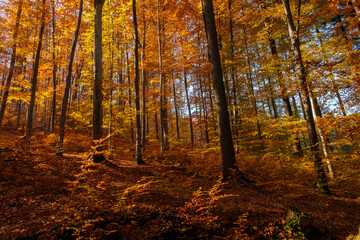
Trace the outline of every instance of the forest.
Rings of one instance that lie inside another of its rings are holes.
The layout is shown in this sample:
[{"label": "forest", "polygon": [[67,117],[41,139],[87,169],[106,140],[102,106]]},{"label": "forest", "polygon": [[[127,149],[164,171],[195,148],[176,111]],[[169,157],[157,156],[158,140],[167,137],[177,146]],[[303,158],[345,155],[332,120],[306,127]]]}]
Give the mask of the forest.
[{"label": "forest", "polygon": [[75,0],[0,0],[0,227],[0,239],[348,239],[360,240],[360,0]]}]

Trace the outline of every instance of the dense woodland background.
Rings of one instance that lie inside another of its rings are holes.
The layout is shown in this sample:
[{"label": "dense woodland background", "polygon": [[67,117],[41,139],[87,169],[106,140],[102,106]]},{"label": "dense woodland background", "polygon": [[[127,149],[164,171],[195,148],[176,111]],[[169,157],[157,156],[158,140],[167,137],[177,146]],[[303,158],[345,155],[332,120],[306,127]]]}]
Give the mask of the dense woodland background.
[{"label": "dense woodland background", "polygon": [[[42,0],[1,0],[0,5],[0,77],[1,81],[0,132],[0,173],[1,191],[0,238],[11,239],[89,239],[199,239],[281,239],[285,238],[344,239],[351,234],[357,234],[360,223],[359,180],[360,107],[360,2],[356,0],[235,1],[207,0],[96,0],[92,1]],[[295,223],[287,217],[296,211],[312,221]],[[216,64],[217,52],[221,61]]]}]

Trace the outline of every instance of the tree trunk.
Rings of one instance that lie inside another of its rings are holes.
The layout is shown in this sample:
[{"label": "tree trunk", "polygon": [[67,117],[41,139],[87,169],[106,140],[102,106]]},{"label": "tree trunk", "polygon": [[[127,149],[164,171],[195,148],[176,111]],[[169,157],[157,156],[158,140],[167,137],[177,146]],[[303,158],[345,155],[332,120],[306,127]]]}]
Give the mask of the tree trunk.
[{"label": "tree trunk", "polygon": [[207,115],[208,116],[207,110],[205,104],[205,100],[203,90],[202,78],[203,77],[199,76],[200,89],[201,105],[202,109],[203,107],[204,124],[205,139],[205,143],[208,144],[209,144],[210,140],[209,138],[208,125]]},{"label": "tree trunk", "polygon": [[95,36],[94,46],[95,44],[94,52],[94,56],[95,72],[94,76],[93,97],[93,133],[92,135],[93,143],[96,147],[95,152],[93,158],[93,162],[97,163],[105,160],[105,155],[104,157],[102,146],[97,146],[97,142],[102,139],[102,97],[103,99],[102,90],[102,11],[105,0],[94,0],[95,16]]},{"label": "tree trunk", "polygon": [[140,104],[140,100],[139,67],[139,53],[138,48],[139,44],[138,27],[137,21],[136,6],[136,0],[132,0],[133,19],[134,29],[134,38],[135,42],[134,53],[134,58],[135,70],[134,75],[135,93],[135,97],[136,119],[136,145],[135,162],[138,164],[143,164],[144,162],[142,158],[142,141],[141,137],[142,137],[141,125]]},{"label": "tree trunk", "polygon": [[164,76],[163,69],[163,61],[162,57],[163,53],[163,39],[162,41],[163,35],[163,25],[161,21],[161,16],[163,6],[161,6],[160,0],[157,0],[157,21],[158,43],[158,50],[159,66],[160,88],[160,133],[161,147],[161,151],[164,151],[169,149],[168,137],[167,114],[167,109],[166,104],[167,106],[166,93],[166,77]]},{"label": "tree trunk", "polygon": [[142,143],[143,151],[145,150],[146,138],[146,97],[147,77],[147,72],[145,68],[146,50],[146,27],[145,14],[145,10],[144,8],[143,15],[143,22],[144,26],[143,27],[142,52],[141,56],[142,70],[142,106],[141,111],[142,121]]},{"label": "tree trunk", "polygon": [[204,17],[205,26],[209,52],[212,72],[212,76],[215,95],[215,101],[217,113],[217,120],[219,129],[222,160],[222,173],[224,178],[228,178],[230,175],[231,169],[236,169],[235,162],[236,161],[235,156],[234,147],[232,137],[226,96],[221,63],[219,50],[217,38],[217,34],[212,0],[202,0],[202,6]]},{"label": "tree trunk", "polygon": [[53,65],[52,67],[53,89],[52,99],[51,110],[51,116],[50,129],[49,129],[51,134],[52,132],[53,134],[55,126],[56,110],[56,97],[57,77],[56,79],[57,68],[55,54],[56,49],[55,46],[55,24],[56,26],[55,19],[55,0],[53,0],[52,3],[52,61]]},{"label": "tree trunk", "polygon": [[23,0],[20,0],[19,3],[16,19],[16,22],[13,37],[13,41],[12,52],[11,56],[9,72],[7,78],[1,101],[0,112],[0,134],[2,130],[2,125],[6,107],[7,100],[9,93],[14,70],[15,66],[16,57],[17,43],[18,34],[19,30],[20,20],[22,9]]},{"label": "tree trunk", "polygon": [[173,92],[174,102],[175,114],[176,122],[177,138],[179,142],[180,140],[180,135],[179,118],[177,102],[176,94],[175,83],[175,79],[173,79]]},{"label": "tree trunk", "polygon": [[320,139],[321,145],[325,159],[328,168],[330,179],[333,180],[334,178],[334,172],[330,160],[327,147],[326,140],[323,133],[322,128],[318,126],[318,118],[322,118],[321,117],[316,111],[315,105],[318,103],[313,100],[317,98],[314,95],[313,97],[313,93],[311,89],[309,89],[310,100],[311,102],[312,111],[314,118],[315,126],[317,126],[317,131],[319,135]]},{"label": "tree trunk", "polygon": [[284,7],[285,14],[287,19],[289,33],[293,49],[296,62],[297,74],[300,81],[303,101],[307,124],[310,142],[310,148],[314,158],[315,170],[317,174],[317,188],[322,191],[329,194],[330,192],[321,157],[319,153],[318,141],[317,136],[314,119],[311,109],[311,103],[309,93],[309,84],[306,78],[306,70],[303,63],[300,48],[300,43],[299,39],[297,35],[290,8],[289,0],[282,0]]},{"label": "tree trunk", "polygon": [[46,4],[46,0],[42,0],[42,8],[41,25],[39,33],[39,38],[36,52],[34,65],[33,70],[33,74],[31,82],[31,96],[30,103],[28,109],[27,115],[26,124],[25,136],[24,136],[28,146],[30,146],[31,139],[33,127],[33,114],[35,105],[37,86],[37,81],[39,66],[42,43],[45,26]]},{"label": "tree trunk", "polygon": [[61,156],[63,155],[63,144],[65,133],[65,126],[68,103],[68,102],[71,86],[72,69],[76,48],[78,38],[80,30],[81,21],[83,9],[83,0],[80,0],[80,6],[78,20],[73,42],[72,41],[72,46],[69,61],[67,74],[65,82],[65,87],[63,99],[62,104],[60,122],[59,129],[59,139],[57,151],[54,155]]},{"label": "tree trunk", "polygon": [[194,145],[194,136],[193,129],[192,116],[190,102],[189,98],[188,91],[187,76],[185,70],[184,72],[184,80],[185,90],[187,105],[189,117],[190,136],[191,138],[191,146],[193,149]]},{"label": "tree trunk", "polygon": [[[130,71],[130,67],[128,53],[127,48],[127,46],[125,50],[126,60],[126,68],[127,72],[128,88],[128,97],[129,107],[130,113],[132,110],[132,103],[131,88]],[[133,145],[134,141],[134,134],[133,123],[133,119],[134,118],[130,117],[130,134],[131,142]]]}]

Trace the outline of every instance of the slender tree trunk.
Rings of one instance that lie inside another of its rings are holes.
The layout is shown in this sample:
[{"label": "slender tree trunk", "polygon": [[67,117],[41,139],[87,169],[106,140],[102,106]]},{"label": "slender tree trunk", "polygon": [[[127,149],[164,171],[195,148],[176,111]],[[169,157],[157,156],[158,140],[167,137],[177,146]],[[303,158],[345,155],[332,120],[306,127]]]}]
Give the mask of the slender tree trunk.
[{"label": "slender tree trunk", "polygon": [[[113,92],[114,88],[113,86],[114,78],[113,80],[114,72],[114,50],[115,52],[114,45],[115,40],[114,31],[114,27],[113,16],[110,17],[111,20],[109,24],[108,23],[108,28],[111,28],[111,34],[112,40],[109,44],[110,60],[110,64],[109,91],[109,104],[108,125],[108,153],[109,159],[113,159],[113,139],[112,135],[113,131],[113,125],[112,121],[113,115]],[[112,8],[112,4],[111,0],[108,0],[108,4],[110,10]]]},{"label": "slender tree trunk", "polygon": [[201,103],[203,109],[204,123],[205,140],[206,144],[209,144],[210,140],[209,138],[208,125],[207,115],[208,115],[206,107],[204,95],[203,90],[202,78],[203,77],[199,76],[200,87],[200,91]]},{"label": "slender tree trunk", "polygon": [[92,136],[93,142],[96,148],[93,157],[93,162],[97,163],[105,160],[102,146],[98,146],[98,142],[102,139],[102,124],[103,120],[102,101],[103,96],[102,91],[102,11],[105,0],[94,0],[95,16],[95,29],[94,54],[95,72],[94,76],[93,97],[93,132]]},{"label": "slender tree trunk", "polygon": [[309,135],[311,152],[312,152],[314,158],[315,170],[317,174],[317,188],[322,191],[326,193],[330,193],[327,180],[319,151],[317,135],[315,126],[314,117],[311,110],[311,103],[309,93],[309,84],[306,78],[306,70],[303,63],[300,48],[300,43],[299,38],[296,33],[297,31],[294,24],[289,4],[289,0],[282,0],[284,7],[285,14],[287,19],[289,33],[294,53],[295,61],[296,59],[297,74],[300,81],[304,106],[305,113],[307,122],[307,126]]},{"label": "slender tree trunk", "polygon": [[16,20],[13,37],[13,41],[12,52],[11,56],[9,72],[6,81],[5,88],[2,95],[0,110],[0,134],[2,130],[2,125],[6,107],[7,100],[9,93],[14,70],[15,66],[16,56],[17,45],[17,41],[19,29],[23,1],[21,0],[20,0],[17,13]]},{"label": "slender tree trunk", "polygon": [[333,180],[334,178],[334,172],[330,160],[327,147],[326,140],[323,133],[322,128],[318,126],[318,118],[322,118],[321,117],[316,111],[316,109],[315,107],[317,103],[315,103],[314,99],[316,99],[316,98],[313,94],[312,90],[310,88],[309,92],[312,110],[312,111],[314,118],[315,126],[317,126],[317,131],[320,139],[321,145],[327,166],[329,173],[330,179]]},{"label": "slender tree trunk", "polygon": [[191,146],[193,149],[194,145],[194,136],[193,127],[192,116],[190,102],[188,93],[188,89],[187,76],[186,71],[184,71],[184,80],[185,90],[187,105],[189,117],[190,136],[191,138]]},{"label": "slender tree trunk", "polygon": [[53,134],[55,126],[56,110],[56,97],[57,77],[56,79],[57,68],[55,54],[56,49],[55,46],[55,24],[56,26],[55,19],[55,0],[53,0],[52,3],[52,60],[53,66],[52,70],[53,88],[52,100],[51,109],[51,116],[50,129],[49,129],[51,134],[52,132]]},{"label": "slender tree trunk", "polygon": [[39,66],[41,52],[43,36],[45,27],[46,4],[46,0],[42,0],[42,8],[41,25],[39,33],[39,38],[36,52],[34,65],[33,70],[33,74],[31,82],[31,96],[30,103],[28,109],[27,115],[26,124],[25,136],[24,136],[28,146],[30,146],[31,139],[33,127],[33,114],[35,105],[37,86],[37,81]]},{"label": "slender tree trunk", "polygon": [[[130,71],[130,67],[128,53],[126,48],[125,52],[126,50],[125,56],[126,54],[126,67],[127,71],[128,89],[128,97],[129,107],[130,113],[132,110],[132,101],[131,90]],[[134,143],[134,134],[133,123],[133,119],[134,118],[130,117],[130,131],[131,143]]]},{"label": "slender tree trunk", "polygon": [[164,151],[169,149],[168,137],[167,114],[167,110],[166,103],[167,105],[166,94],[166,77],[164,76],[163,69],[163,40],[162,42],[163,34],[163,25],[161,21],[162,8],[163,8],[162,4],[159,2],[162,0],[157,0],[157,20],[158,42],[158,50],[160,83],[160,133],[161,147],[161,151]]},{"label": "slender tree trunk", "polygon": [[216,29],[214,12],[212,0],[202,0],[202,6],[204,18],[207,39],[210,58],[212,72],[212,76],[215,95],[215,99],[217,114],[217,120],[219,129],[222,160],[222,173],[224,178],[228,178],[230,175],[231,169],[236,169],[235,162],[236,161],[234,147],[232,137],[226,96],[221,63],[219,50],[217,38],[217,33]]},{"label": "slender tree trunk", "polygon": [[239,112],[237,109],[238,104],[237,100],[238,96],[237,97],[238,91],[238,82],[236,78],[235,69],[234,64],[236,60],[235,61],[234,37],[232,9],[232,1],[234,0],[228,0],[228,7],[230,14],[229,24],[230,42],[230,56],[232,63],[230,69],[230,76],[232,83],[232,99],[233,97],[232,104],[232,114],[233,118],[232,125],[232,133],[235,140],[236,141],[234,141],[236,153],[238,149],[238,147],[236,143],[238,141],[239,137]]},{"label": "slender tree trunk", "polygon": [[300,118],[298,107],[296,103],[296,101],[294,95],[291,96],[292,100],[294,112],[293,114],[296,118]]},{"label": "slender tree trunk", "polygon": [[146,50],[146,27],[145,14],[145,10],[144,8],[143,15],[143,22],[144,26],[143,27],[142,52],[141,56],[142,70],[142,106],[141,110],[142,124],[142,143],[143,151],[145,150],[146,138],[146,97],[147,77],[147,72],[145,68]]},{"label": "slender tree trunk", "polygon": [[134,75],[135,93],[135,97],[136,119],[136,151],[135,162],[138,164],[143,164],[144,162],[142,158],[142,141],[141,136],[142,138],[141,125],[140,104],[140,94],[139,73],[139,52],[138,48],[139,44],[138,27],[137,21],[136,6],[136,0],[132,0],[133,19],[134,29],[134,41],[135,39],[134,55],[135,61],[134,59],[135,69]]},{"label": "slender tree trunk", "polygon": [[180,135],[179,118],[177,102],[176,94],[175,83],[175,79],[173,79],[173,92],[174,102],[175,114],[176,122],[177,138],[179,142],[180,140]]},{"label": "slender tree trunk", "polygon": [[159,139],[160,138],[159,135],[158,119],[158,115],[156,112],[154,115],[155,127],[156,139]]},{"label": "slender tree trunk", "polygon": [[64,94],[62,102],[61,115],[60,119],[59,132],[59,138],[57,151],[54,155],[61,156],[63,155],[63,144],[65,133],[65,126],[67,110],[69,97],[71,86],[72,70],[73,62],[75,54],[77,42],[80,30],[81,21],[83,9],[83,0],[80,0],[80,6],[79,13],[76,30],[72,44],[68,67],[67,74],[65,82],[65,87]]}]

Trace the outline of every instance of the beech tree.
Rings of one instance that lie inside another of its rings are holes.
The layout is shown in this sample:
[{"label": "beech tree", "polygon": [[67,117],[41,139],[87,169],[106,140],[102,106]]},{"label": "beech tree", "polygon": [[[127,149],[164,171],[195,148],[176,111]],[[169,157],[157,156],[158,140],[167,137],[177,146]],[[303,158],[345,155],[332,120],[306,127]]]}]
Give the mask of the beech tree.
[{"label": "beech tree", "polygon": [[26,122],[25,139],[29,147],[33,129],[33,115],[35,104],[37,87],[38,77],[39,65],[42,46],[43,38],[45,28],[46,8],[46,0],[42,0],[41,15],[41,23],[38,40],[37,47],[34,64],[33,69],[33,73],[31,81],[31,97],[30,102],[27,113]]},{"label": "beech tree", "polygon": [[93,91],[93,135],[92,135],[95,152],[93,156],[93,162],[97,163],[103,161],[105,157],[102,151],[104,149],[100,146],[97,145],[101,142],[102,134],[102,113],[103,115],[102,106],[102,97],[103,99],[102,90],[102,11],[105,0],[94,0],[95,17],[95,21],[94,52],[94,61],[95,67]]},{"label": "beech tree", "polygon": [[235,162],[236,161],[234,148],[231,131],[225,88],[223,80],[222,66],[221,63],[218,45],[217,36],[214,13],[213,4],[212,0],[202,0],[203,9],[205,26],[206,33],[208,45],[209,55],[211,64],[212,74],[212,78],[215,95],[215,102],[217,114],[217,121],[219,129],[221,150],[222,162],[222,169],[223,177],[226,178],[230,176],[230,169],[236,169]]},{"label": "beech tree", "polygon": [[16,56],[17,45],[20,20],[22,9],[23,1],[19,0],[19,2],[14,31],[13,38],[12,54],[11,55],[10,66],[8,74],[6,81],[5,88],[3,91],[2,100],[1,98],[0,115],[0,132],[1,134],[2,125],[6,107],[6,105],[10,89],[10,88],[15,66]]},{"label": "beech tree", "polygon": [[135,160],[137,164],[143,164],[144,162],[142,159],[142,136],[141,125],[140,104],[140,93],[139,72],[139,45],[138,26],[137,19],[136,4],[136,0],[132,0],[133,19],[134,29],[134,39],[135,43],[134,52],[134,58],[135,69],[134,76],[135,94],[135,98],[136,112],[135,116],[136,120],[136,147]]},{"label": "beech tree", "polygon": [[65,82],[65,87],[63,99],[62,104],[60,121],[59,140],[56,155],[61,156],[62,156],[63,152],[63,144],[65,133],[65,125],[67,110],[69,95],[71,86],[72,70],[76,47],[79,34],[80,30],[81,20],[83,9],[83,0],[80,0],[80,5],[79,3],[80,8],[79,11],[78,20],[73,41],[69,60],[68,69]]},{"label": "beech tree", "polygon": [[297,69],[297,75],[300,80],[300,82],[304,107],[304,113],[306,116],[307,127],[309,136],[310,144],[311,151],[314,158],[315,170],[317,174],[317,188],[322,191],[329,194],[330,192],[321,157],[319,151],[319,145],[318,138],[315,125],[313,113],[312,113],[310,97],[309,92],[309,84],[306,77],[306,70],[302,59],[300,47],[300,41],[294,24],[289,2],[289,0],[282,0],[287,21],[290,38],[293,49],[296,67]]}]

